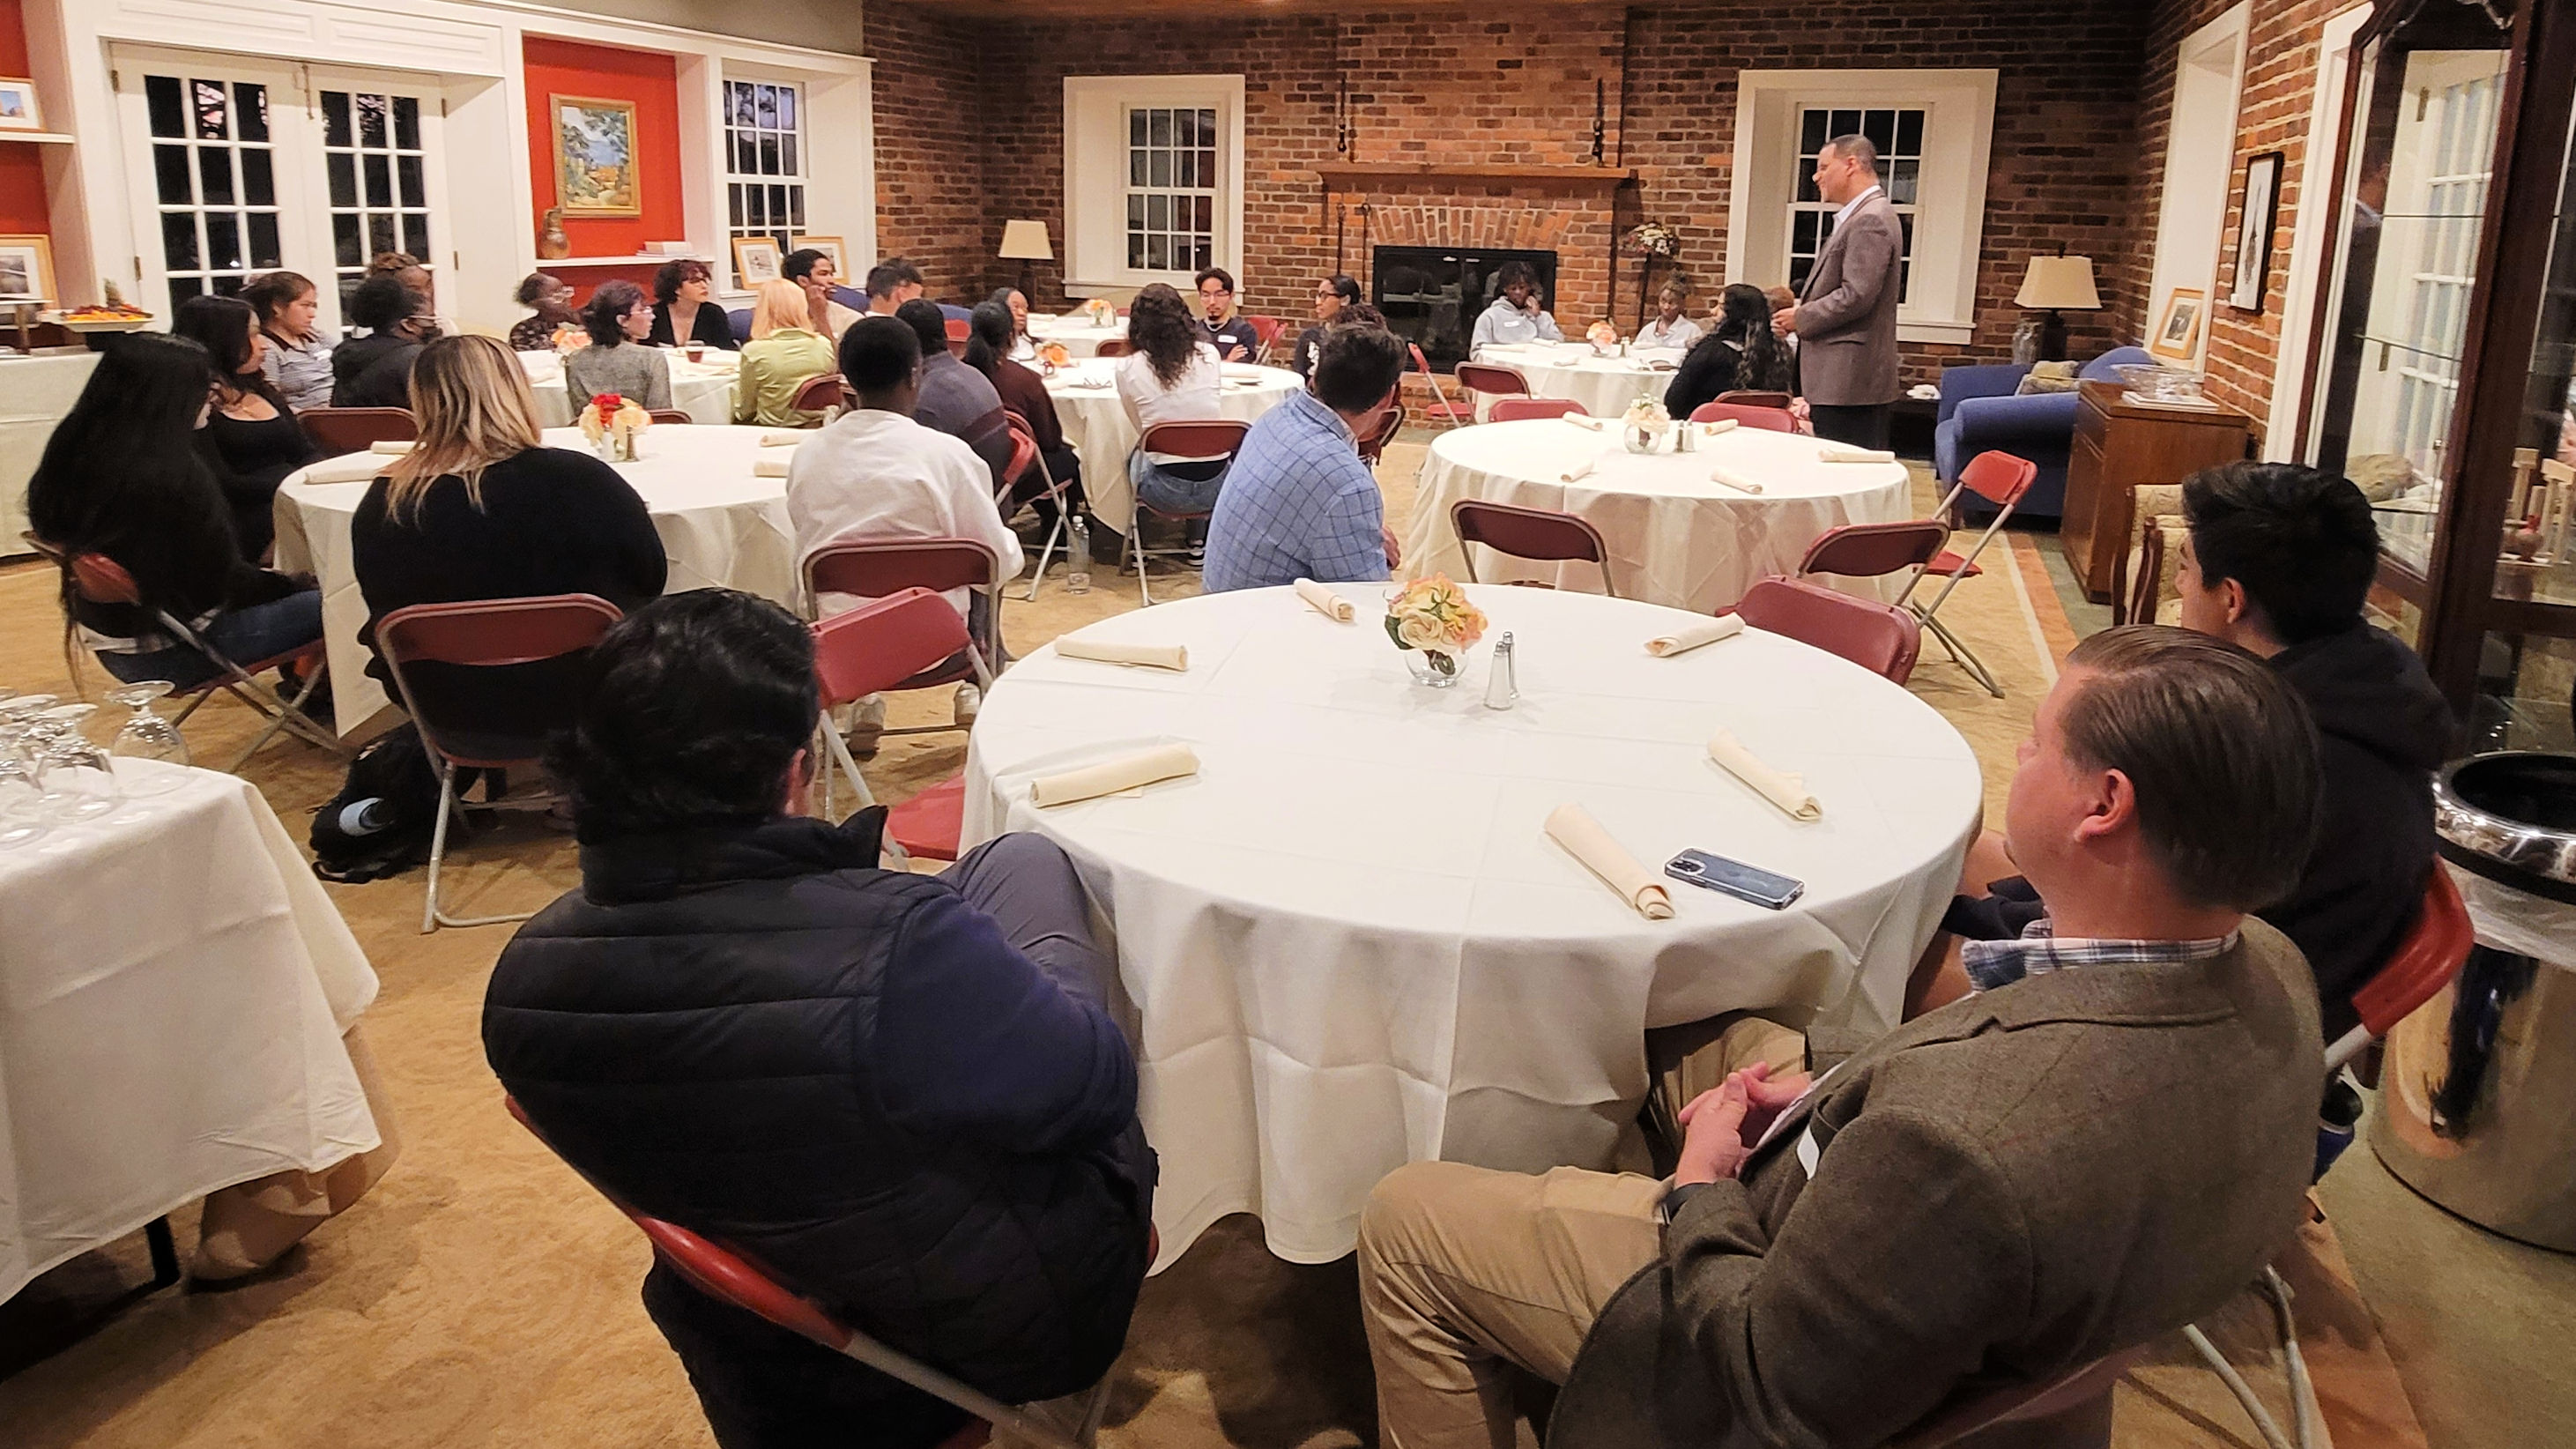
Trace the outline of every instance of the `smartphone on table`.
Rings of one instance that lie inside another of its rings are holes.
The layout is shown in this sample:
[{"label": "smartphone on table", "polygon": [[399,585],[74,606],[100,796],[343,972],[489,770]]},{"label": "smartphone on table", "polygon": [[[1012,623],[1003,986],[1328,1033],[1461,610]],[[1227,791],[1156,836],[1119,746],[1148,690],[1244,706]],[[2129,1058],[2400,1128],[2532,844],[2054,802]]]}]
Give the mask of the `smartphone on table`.
[{"label": "smartphone on table", "polygon": [[1665,873],[1671,878],[1719,892],[1773,910],[1783,909],[1804,894],[1804,882],[1705,851],[1685,848],[1664,865]]}]

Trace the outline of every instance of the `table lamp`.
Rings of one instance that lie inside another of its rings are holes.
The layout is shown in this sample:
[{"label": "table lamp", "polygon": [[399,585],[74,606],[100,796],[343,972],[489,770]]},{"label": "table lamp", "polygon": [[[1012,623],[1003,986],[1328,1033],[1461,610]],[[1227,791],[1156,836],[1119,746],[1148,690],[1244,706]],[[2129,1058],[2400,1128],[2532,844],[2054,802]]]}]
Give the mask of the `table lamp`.
[{"label": "table lamp", "polygon": [[2029,257],[2027,272],[2014,304],[2043,315],[2025,319],[2016,331],[2014,350],[2015,362],[2065,360],[2067,347],[2066,325],[2060,313],[2064,310],[2099,310],[2102,304],[2096,287],[2091,257],[2059,255]]},{"label": "table lamp", "polygon": [[1006,222],[998,253],[1002,260],[1019,260],[1023,262],[1018,288],[1024,296],[1029,296],[1032,289],[1032,269],[1029,263],[1035,260],[1053,260],[1053,255],[1045,222],[1041,220],[1013,219]]}]

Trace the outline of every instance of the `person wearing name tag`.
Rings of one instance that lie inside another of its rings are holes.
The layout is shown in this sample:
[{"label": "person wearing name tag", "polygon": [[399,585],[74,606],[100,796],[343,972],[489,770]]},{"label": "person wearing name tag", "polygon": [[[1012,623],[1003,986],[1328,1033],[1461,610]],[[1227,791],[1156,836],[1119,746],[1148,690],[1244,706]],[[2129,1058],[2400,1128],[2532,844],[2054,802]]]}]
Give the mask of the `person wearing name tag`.
[{"label": "person wearing name tag", "polygon": [[[1505,1361],[1562,1384],[1547,1430],[1550,1449],[1885,1444],[1968,1399],[2046,1384],[2203,1317],[2238,1293],[2296,1232],[2312,1164],[2322,1045],[2307,964],[2284,936],[2248,914],[2289,890],[2319,822],[2316,732],[2292,687],[2245,650],[2179,629],[2130,625],[2085,640],[2040,708],[2012,785],[2006,834],[2055,916],[2019,941],[1980,943],[1975,994],[1894,1029],[1814,1080],[1753,1065],[1691,1101],[1679,1114],[1686,1133],[1670,1180],[1561,1168],[1535,1176],[1425,1160],[1381,1179],[1361,1217],[1358,1279],[1386,1449],[1482,1449],[1509,1440],[1515,1415]],[[2011,1426],[2012,1444],[2107,1444],[2108,1380],[2095,1397]]]}]

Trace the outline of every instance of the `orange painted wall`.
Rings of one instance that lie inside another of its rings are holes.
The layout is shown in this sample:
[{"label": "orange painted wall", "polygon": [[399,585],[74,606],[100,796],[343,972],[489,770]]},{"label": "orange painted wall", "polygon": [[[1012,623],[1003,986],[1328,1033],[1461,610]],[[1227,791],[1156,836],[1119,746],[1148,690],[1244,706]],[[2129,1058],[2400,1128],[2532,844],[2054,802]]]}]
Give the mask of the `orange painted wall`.
[{"label": "orange painted wall", "polygon": [[[556,204],[552,117],[548,97],[558,95],[632,101],[636,104],[637,146],[641,161],[642,215],[635,218],[565,218],[564,226],[575,258],[634,254],[645,242],[683,239],[686,235],[676,91],[676,63],[673,57],[529,36],[522,41],[534,207],[529,223],[531,238],[540,231],[544,212]],[[566,269],[563,275],[585,298],[592,287],[611,277],[624,277],[649,287],[656,263],[639,263],[636,267]]]},{"label": "orange painted wall", "polygon": [[[0,234],[50,233],[50,221],[43,166],[43,145],[21,141],[0,141]],[[0,0],[0,76],[26,76],[30,67],[24,27],[23,0]],[[49,113],[44,118],[47,129],[55,129],[60,118]],[[52,98],[39,95],[40,105]]]}]

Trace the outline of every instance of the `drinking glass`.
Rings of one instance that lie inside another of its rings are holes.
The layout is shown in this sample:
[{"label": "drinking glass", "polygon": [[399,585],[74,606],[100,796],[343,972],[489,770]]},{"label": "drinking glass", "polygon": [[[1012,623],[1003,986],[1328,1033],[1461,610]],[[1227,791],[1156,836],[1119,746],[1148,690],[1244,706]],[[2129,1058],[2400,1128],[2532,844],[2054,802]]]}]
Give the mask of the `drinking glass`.
[{"label": "drinking glass", "polygon": [[17,737],[0,739],[0,851],[18,847],[42,837],[48,830],[47,814],[42,803],[42,788],[34,766],[19,752]]},{"label": "drinking glass", "polygon": [[[184,767],[192,764],[188,749],[176,726],[153,711],[153,702],[171,691],[170,682],[153,680],[131,684],[111,692],[108,698],[133,710],[109,747],[109,755],[117,761],[150,760]],[[171,770],[129,768],[120,763],[117,771],[126,795],[137,797],[157,795],[175,788],[184,777]]]},{"label": "drinking glass", "polygon": [[34,763],[46,813],[57,823],[74,823],[97,819],[113,811],[122,797],[110,755],[80,733],[80,724],[97,709],[95,705],[81,704],[50,709],[36,721],[28,739],[35,750]]}]

